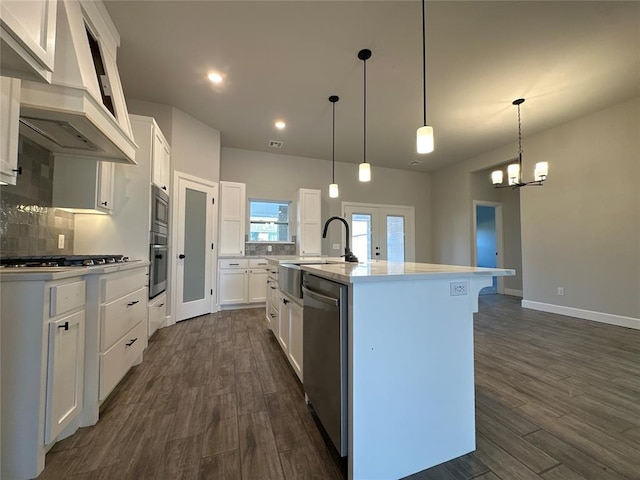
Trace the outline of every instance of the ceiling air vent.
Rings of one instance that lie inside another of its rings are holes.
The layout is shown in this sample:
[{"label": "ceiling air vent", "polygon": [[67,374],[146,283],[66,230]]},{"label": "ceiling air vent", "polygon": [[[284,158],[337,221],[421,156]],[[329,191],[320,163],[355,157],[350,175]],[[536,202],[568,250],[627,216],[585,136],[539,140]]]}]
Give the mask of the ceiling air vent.
[{"label": "ceiling air vent", "polygon": [[271,148],[282,148],[284,142],[280,141],[271,140],[270,142],[269,140],[268,146]]}]

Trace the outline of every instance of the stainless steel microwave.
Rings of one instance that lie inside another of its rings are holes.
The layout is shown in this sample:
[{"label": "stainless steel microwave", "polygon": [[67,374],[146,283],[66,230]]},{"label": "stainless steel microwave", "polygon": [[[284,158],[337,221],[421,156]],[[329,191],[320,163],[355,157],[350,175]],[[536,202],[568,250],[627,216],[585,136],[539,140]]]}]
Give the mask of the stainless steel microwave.
[{"label": "stainless steel microwave", "polygon": [[154,185],[152,188],[151,228],[151,232],[160,234],[168,237],[169,211],[169,197],[167,193],[160,188]]}]

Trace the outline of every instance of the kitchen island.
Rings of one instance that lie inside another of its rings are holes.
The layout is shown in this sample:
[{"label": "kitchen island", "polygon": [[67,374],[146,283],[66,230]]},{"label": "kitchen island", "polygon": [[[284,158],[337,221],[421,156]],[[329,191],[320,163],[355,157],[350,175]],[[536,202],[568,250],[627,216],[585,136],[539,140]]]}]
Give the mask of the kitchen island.
[{"label": "kitchen island", "polygon": [[348,476],[350,480],[398,479],[426,469],[475,450],[474,354],[473,349],[473,314],[478,308],[478,295],[481,288],[492,285],[492,276],[515,275],[515,270],[495,269],[429,264],[371,261],[362,263],[332,263],[301,266],[306,273],[348,286],[348,367],[347,429],[348,433]]}]

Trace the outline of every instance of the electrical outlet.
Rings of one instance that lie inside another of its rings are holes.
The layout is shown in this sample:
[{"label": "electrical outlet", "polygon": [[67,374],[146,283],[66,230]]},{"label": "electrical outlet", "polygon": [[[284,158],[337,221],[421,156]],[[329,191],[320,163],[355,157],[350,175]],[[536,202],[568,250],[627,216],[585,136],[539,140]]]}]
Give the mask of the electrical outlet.
[{"label": "electrical outlet", "polygon": [[334,243],[332,247],[334,251],[335,250],[339,250],[340,248],[340,244],[336,243]]},{"label": "electrical outlet", "polygon": [[468,294],[468,282],[464,281],[459,281],[461,282],[450,282],[450,296],[464,296]]},{"label": "electrical outlet", "polygon": [[63,234],[59,234],[58,237],[58,249],[64,249],[65,243],[65,235]]},{"label": "electrical outlet", "polygon": [[558,287],[557,289],[557,293],[559,296],[563,296],[565,295],[565,291],[564,287]]},{"label": "electrical outlet", "polygon": [[272,252],[273,248],[271,245],[268,245],[267,248],[267,252]]}]

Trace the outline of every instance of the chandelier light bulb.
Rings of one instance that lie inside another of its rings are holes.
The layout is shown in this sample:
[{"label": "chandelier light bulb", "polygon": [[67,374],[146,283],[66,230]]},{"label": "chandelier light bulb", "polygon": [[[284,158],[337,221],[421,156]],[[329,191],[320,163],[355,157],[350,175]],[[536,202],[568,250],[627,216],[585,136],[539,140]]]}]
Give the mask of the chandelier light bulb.
[{"label": "chandelier light bulb", "polygon": [[497,185],[502,183],[503,181],[503,171],[501,170],[497,170],[492,172],[491,176],[493,185]]},{"label": "chandelier light bulb", "polygon": [[509,183],[509,185],[516,185],[519,183],[520,173],[520,168],[519,164],[512,164],[508,166],[507,171]]},{"label": "chandelier light bulb", "polygon": [[535,181],[545,181],[548,174],[548,162],[537,162],[535,168],[534,173],[534,177]]}]

